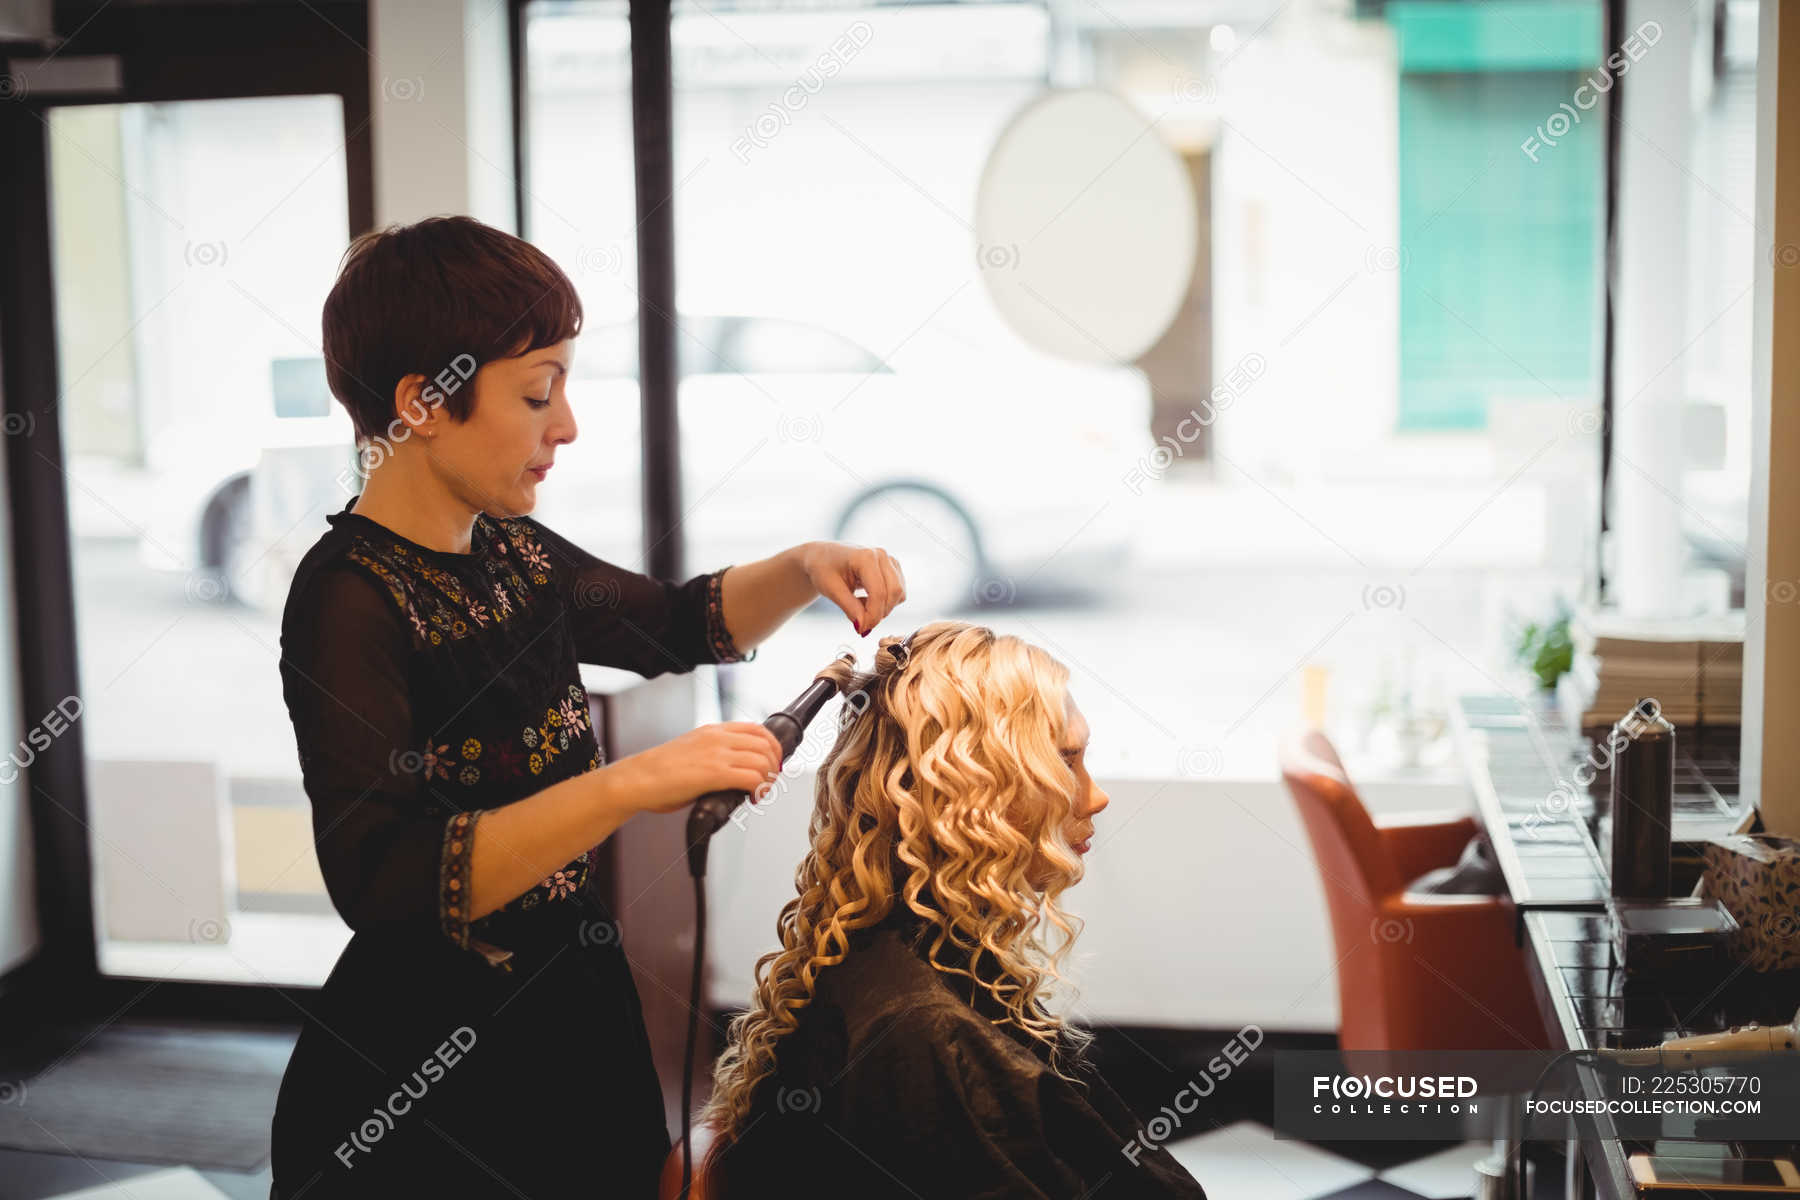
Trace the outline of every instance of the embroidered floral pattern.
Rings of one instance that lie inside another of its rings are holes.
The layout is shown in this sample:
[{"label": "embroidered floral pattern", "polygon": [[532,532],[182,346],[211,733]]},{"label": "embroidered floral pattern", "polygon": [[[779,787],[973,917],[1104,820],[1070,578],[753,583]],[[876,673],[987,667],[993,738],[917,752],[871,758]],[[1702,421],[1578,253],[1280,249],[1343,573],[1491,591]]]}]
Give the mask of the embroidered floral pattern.
[{"label": "embroidered floral pattern", "polygon": [[434,746],[428,741],[421,755],[421,769],[425,779],[438,778],[449,778],[446,753],[448,749],[447,745]]},{"label": "embroidered floral pattern", "polygon": [[534,581],[541,584],[547,582],[547,575],[550,565],[548,557],[537,543],[528,538],[521,538],[520,557],[530,569],[539,573],[534,576]]},{"label": "embroidered floral pattern", "polygon": [[473,838],[483,810],[477,811],[457,813],[446,822],[440,864],[439,899],[439,916],[445,935],[460,948],[469,948],[469,900]]},{"label": "embroidered floral pattern", "polygon": [[527,911],[549,902],[566,901],[578,895],[587,883],[591,873],[594,852],[589,849],[563,868],[554,872],[505,907],[512,911]]},{"label": "embroidered floral pattern", "polygon": [[757,652],[754,648],[747,657],[742,654],[731,635],[724,619],[722,592],[722,581],[728,566],[712,573],[707,582],[707,626],[709,646],[717,662],[722,663],[754,661]]},{"label": "embroidered floral pattern", "polygon": [[[472,854],[475,829],[486,810],[457,813],[446,823],[440,874],[440,920],[446,936],[461,949],[471,946],[470,925],[481,926],[481,921],[472,923],[468,920]],[[579,895],[590,879],[595,853],[590,849],[502,907],[502,911],[528,911],[546,902],[567,901]]]},{"label": "embroidered floral pattern", "polygon": [[421,642],[434,646],[463,638],[512,617],[528,604],[533,582],[540,585],[547,581],[541,570],[529,575],[517,560],[519,556],[506,554],[507,541],[525,537],[513,521],[497,521],[484,514],[477,516],[471,543],[478,551],[491,548],[497,552],[480,556],[486,571],[487,594],[476,593],[457,573],[443,569],[421,552],[397,540],[357,536],[345,557],[365,567],[382,583]]},{"label": "embroidered floral pattern", "polygon": [[[382,583],[421,642],[434,646],[461,639],[510,619],[531,605],[534,591],[551,583],[552,558],[526,522],[479,514],[471,538],[485,570],[487,587],[478,593],[455,572],[444,569],[419,550],[400,541],[358,536],[345,556],[370,570]],[[718,663],[755,661],[757,652],[741,653],[724,619],[722,582],[726,567],[708,575],[705,594],[707,646]],[[549,762],[566,744],[545,752],[542,762]]]},{"label": "embroidered floral pattern", "polygon": [[568,749],[574,739],[590,726],[585,694],[578,685],[570,684],[568,698],[549,708],[536,726],[526,726],[522,732],[522,739],[527,748],[534,750],[528,761],[531,774],[540,774],[555,758]]},{"label": "embroidered floral pattern", "polygon": [[[541,722],[525,726],[516,740],[503,738],[484,741],[471,736],[462,740],[458,753],[461,761],[452,761],[445,746],[427,747],[420,757],[426,777],[453,778],[463,786],[475,786],[486,780],[516,779],[526,774],[541,774],[553,761],[578,742],[583,732],[593,729],[586,692],[579,684],[571,683],[566,686],[566,697],[545,708]],[[602,765],[603,757],[597,750],[583,771]]]}]

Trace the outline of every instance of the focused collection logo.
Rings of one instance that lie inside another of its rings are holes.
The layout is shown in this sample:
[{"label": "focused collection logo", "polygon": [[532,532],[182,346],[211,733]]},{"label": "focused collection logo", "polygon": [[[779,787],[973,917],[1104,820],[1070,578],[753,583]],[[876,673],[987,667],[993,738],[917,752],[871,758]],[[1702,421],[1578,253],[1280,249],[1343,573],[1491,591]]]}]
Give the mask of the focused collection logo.
[{"label": "focused collection logo", "polygon": [[1480,1111],[1474,1099],[1479,1090],[1478,1080],[1468,1075],[1379,1075],[1336,1074],[1312,1076],[1313,1113],[1318,1114],[1346,1115],[1427,1113],[1432,1114],[1472,1114]]}]

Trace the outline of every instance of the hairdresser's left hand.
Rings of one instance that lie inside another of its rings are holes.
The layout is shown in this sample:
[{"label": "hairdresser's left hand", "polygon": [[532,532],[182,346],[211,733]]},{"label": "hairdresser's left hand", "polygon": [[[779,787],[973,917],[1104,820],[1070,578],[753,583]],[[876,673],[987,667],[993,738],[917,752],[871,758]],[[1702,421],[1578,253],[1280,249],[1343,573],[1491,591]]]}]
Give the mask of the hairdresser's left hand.
[{"label": "hairdresser's left hand", "polygon": [[[905,582],[899,563],[883,549],[822,541],[805,544],[801,559],[806,575],[816,590],[843,610],[861,636],[865,636],[906,597]],[[865,598],[853,594],[859,586],[866,594]]]}]

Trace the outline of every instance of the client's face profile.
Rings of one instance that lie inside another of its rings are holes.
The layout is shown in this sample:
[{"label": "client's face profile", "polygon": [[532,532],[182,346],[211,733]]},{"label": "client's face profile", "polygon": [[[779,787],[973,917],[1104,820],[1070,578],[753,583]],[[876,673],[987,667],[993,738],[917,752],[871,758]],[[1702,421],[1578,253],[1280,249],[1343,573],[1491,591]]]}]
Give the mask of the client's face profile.
[{"label": "client's face profile", "polygon": [[[1094,817],[1108,805],[1109,797],[1093,779],[1088,769],[1086,758],[1091,729],[1071,694],[1066,701],[1065,731],[1058,749],[1063,760],[1075,774],[1076,786],[1070,812],[1064,827],[1064,833],[1068,844],[1077,854],[1084,855],[1089,851],[1095,830]],[[1054,877],[1057,868],[1040,861],[1037,875],[1045,882]]]}]

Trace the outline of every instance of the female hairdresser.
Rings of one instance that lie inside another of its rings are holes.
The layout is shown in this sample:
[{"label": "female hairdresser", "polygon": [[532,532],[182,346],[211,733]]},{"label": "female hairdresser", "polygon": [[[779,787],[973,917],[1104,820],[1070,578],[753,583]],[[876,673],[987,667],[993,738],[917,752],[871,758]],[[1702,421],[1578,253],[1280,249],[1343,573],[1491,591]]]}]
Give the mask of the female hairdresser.
[{"label": "female hairdresser", "polygon": [[582,311],[569,279],[534,247],[466,218],[450,217],[362,236],[349,249],[323,312],[328,381],[355,423],[367,483],[301,561],[283,615],[280,668],[327,892],[354,934],[319,995],[304,1000],[305,1023],[284,1078],[273,1123],[273,1198],[422,1195],[540,1197],[649,1196],[670,1144],[659,1085],[618,926],[588,885],[597,847],[639,811],[671,812],[712,789],[756,790],[780,769],[779,746],[759,724],[707,725],[640,754],[605,764],[578,677],[578,662],[621,666],[649,676],[738,660],[821,593],[865,635],[905,597],[899,565],[882,550],[815,542],[679,583],[639,575],[595,558],[527,517],[558,449],[578,433],[565,386]]}]

